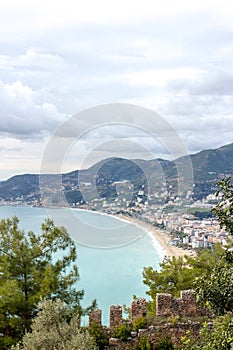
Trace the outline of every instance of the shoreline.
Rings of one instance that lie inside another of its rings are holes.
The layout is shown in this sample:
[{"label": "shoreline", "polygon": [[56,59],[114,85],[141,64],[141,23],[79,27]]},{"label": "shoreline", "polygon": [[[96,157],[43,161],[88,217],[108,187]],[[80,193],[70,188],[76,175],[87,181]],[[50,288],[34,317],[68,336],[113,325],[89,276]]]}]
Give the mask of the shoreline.
[{"label": "shoreline", "polygon": [[114,216],[117,217],[121,220],[127,221],[138,226],[140,226],[153,241],[155,243],[155,247],[159,245],[161,250],[164,253],[160,255],[164,256],[163,257],[167,256],[176,258],[186,256],[184,255],[191,256],[195,256],[195,252],[192,250],[187,250],[176,246],[168,245],[168,243],[171,239],[171,237],[163,230],[159,228],[153,226],[149,223],[146,223],[141,220],[137,218],[121,214],[118,214]]},{"label": "shoreline", "polygon": [[[103,212],[99,211],[96,211],[91,208],[81,208],[59,207],[55,207],[52,209],[66,209],[79,210],[83,210],[101,215],[107,216],[111,216],[125,222],[131,223],[140,227],[151,239],[154,247],[160,255],[162,259],[166,256],[178,258],[186,255],[189,256],[195,256],[194,250],[183,249],[176,246],[168,245],[168,242],[172,239],[167,232],[157,227],[155,227],[151,224],[143,221],[138,218],[122,214],[110,213]],[[31,207],[28,205],[15,205],[8,204],[5,206]],[[38,208],[45,208],[47,207],[38,206]]]}]

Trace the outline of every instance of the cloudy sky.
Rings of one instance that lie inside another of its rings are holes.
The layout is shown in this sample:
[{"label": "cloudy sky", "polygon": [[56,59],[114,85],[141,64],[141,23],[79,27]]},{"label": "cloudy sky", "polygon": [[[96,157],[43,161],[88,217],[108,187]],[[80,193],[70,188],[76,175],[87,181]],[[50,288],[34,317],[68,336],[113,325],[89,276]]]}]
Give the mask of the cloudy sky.
[{"label": "cloudy sky", "polygon": [[[103,104],[118,103],[126,103],[140,106],[158,113],[173,129],[177,136],[183,141],[188,152],[196,152],[203,149],[218,147],[233,141],[233,3],[229,0],[215,1],[203,0],[189,1],[185,0],[139,1],[124,0],[112,1],[106,0],[64,1],[10,0],[0,2],[0,156],[0,181],[16,174],[40,172],[42,159],[47,145],[58,129],[63,130],[73,116],[89,108]],[[94,150],[100,152],[108,144],[106,155],[111,156],[127,154],[133,158],[140,158],[145,153],[155,156],[160,156],[166,153],[155,136],[147,137],[151,127],[145,118],[145,131],[132,128],[133,118],[126,116],[127,125],[114,126],[113,116],[109,115],[109,125],[89,130],[78,143],[74,141],[66,153],[64,171],[74,170],[80,166],[80,160],[83,156],[91,158],[90,153]],[[89,118],[99,118],[94,114]]]}]

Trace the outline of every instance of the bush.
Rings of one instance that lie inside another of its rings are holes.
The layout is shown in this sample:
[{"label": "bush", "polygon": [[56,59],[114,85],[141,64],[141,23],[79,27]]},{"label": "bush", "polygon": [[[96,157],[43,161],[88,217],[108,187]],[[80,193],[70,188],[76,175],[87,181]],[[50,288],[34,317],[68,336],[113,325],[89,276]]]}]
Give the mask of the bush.
[{"label": "bush", "polygon": [[71,310],[69,306],[68,306],[59,299],[55,300],[56,301],[48,300],[43,302],[41,306],[42,308],[32,322],[31,331],[25,334],[21,342],[12,347],[11,350],[72,350],[76,349],[83,350],[96,350],[96,345],[94,344],[94,340],[86,329],[80,328],[80,319],[78,315]]},{"label": "bush", "polygon": [[157,344],[155,348],[155,350],[174,350],[175,348],[169,336],[165,335],[163,335]]},{"label": "bush", "polygon": [[141,337],[140,339],[139,350],[150,350],[152,349],[152,345],[148,338],[149,337]]},{"label": "bush", "polygon": [[146,328],[147,324],[146,319],[144,317],[140,317],[134,320],[132,326],[133,324],[133,330],[138,331],[140,329]]},{"label": "bush", "polygon": [[108,345],[108,337],[104,329],[104,327],[96,322],[93,322],[88,328],[89,334],[91,335],[99,349],[100,350],[104,349],[105,346]]},{"label": "bush", "polygon": [[118,338],[123,341],[127,341],[131,334],[131,329],[127,326],[124,324],[123,324],[119,325],[119,326],[115,328],[114,332],[114,336],[117,338]]}]

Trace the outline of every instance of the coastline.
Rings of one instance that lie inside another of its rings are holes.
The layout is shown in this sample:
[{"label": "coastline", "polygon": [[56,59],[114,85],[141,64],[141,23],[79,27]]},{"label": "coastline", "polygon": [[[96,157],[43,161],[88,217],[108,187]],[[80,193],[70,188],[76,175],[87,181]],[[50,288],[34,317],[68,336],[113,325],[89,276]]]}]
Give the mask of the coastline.
[{"label": "coastline", "polygon": [[[91,208],[72,208],[70,209],[83,210],[101,215],[107,216],[111,216],[117,218],[122,221],[129,222],[140,227],[150,237],[155,248],[163,259],[164,256],[174,257],[176,258],[187,255],[188,256],[195,256],[195,252],[192,250],[183,249],[176,246],[168,245],[171,238],[166,231],[154,226],[139,219],[134,217],[122,214],[108,213],[99,211],[95,211]],[[18,207],[32,207],[27,205],[12,205],[8,204],[7,206]],[[54,209],[68,209],[65,207],[54,207]],[[43,208],[41,205],[39,208]]]},{"label": "coastline", "polygon": [[180,248],[176,246],[168,245],[168,243],[171,239],[171,237],[163,230],[159,228],[155,227],[148,223],[146,223],[137,218],[121,214],[114,215],[121,220],[122,220],[130,222],[136,225],[141,227],[151,238],[155,244],[155,246],[160,246],[161,252],[163,257],[166,256],[178,258],[179,257],[187,255],[188,256],[195,256],[195,252],[192,250],[188,250]]}]

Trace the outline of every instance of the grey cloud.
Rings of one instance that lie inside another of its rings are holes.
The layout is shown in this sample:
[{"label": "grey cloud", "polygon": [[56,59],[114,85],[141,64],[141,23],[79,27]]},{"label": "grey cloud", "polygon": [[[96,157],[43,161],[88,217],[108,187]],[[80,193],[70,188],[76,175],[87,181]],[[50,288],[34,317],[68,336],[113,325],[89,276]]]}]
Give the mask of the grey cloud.
[{"label": "grey cloud", "polygon": [[[195,139],[199,147],[209,147],[210,141],[222,138],[222,144],[232,136],[225,121],[223,126],[220,118],[231,113],[232,101],[226,99],[226,95],[232,95],[232,70],[227,68],[232,67],[231,56],[224,54],[232,49],[232,29],[222,24],[217,16],[213,18],[206,12],[199,11],[185,16],[164,16],[154,19],[130,21],[121,23],[73,23],[69,25],[48,28],[30,32],[10,43],[2,43],[3,52],[1,77],[11,85],[16,80],[20,80],[23,86],[29,86],[33,92],[30,97],[23,95],[11,97],[4,88],[4,100],[0,98],[2,106],[0,130],[23,137],[42,135],[44,131],[51,131],[63,120],[68,113],[72,115],[88,107],[104,103],[133,101],[162,113],[163,118],[168,118],[190,148],[196,150]],[[190,68],[202,72],[194,79],[171,79],[165,88],[143,85],[128,84],[127,74],[147,70],[178,69],[182,67]],[[75,134],[75,129],[69,128],[62,131],[66,135]],[[95,132],[95,140],[103,140],[103,133]],[[109,137],[122,137],[117,128]],[[134,138],[133,133],[125,129],[125,137]],[[160,102],[160,98],[166,96],[165,102]],[[141,137],[142,143],[147,141]],[[228,126],[232,125],[229,119]],[[208,130],[216,136],[211,135]]]},{"label": "grey cloud", "polygon": [[37,93],[27,86],[18,81],[11,84],[5,84],[0,81],[0,102],[1,106],[0,117],[0,133],[13,136],[14,135],[20,138],[28,138],[43,137],[44,132],[53,130],[59,123],[62,119],[63,116],[60,115],[54,105],[45,101],[39,104],[35,102]]},{"label": "grey cloud", "polygon": [[4,151],[13,152],[19,152],[24,148],[20,147],[8,147],[0,146],[0,152],[6,152]]},{"label": "grey cloud", "polygon": [[197,79],[182,79],[170,80],[167,84],[168,90],[173,91],[173,90],[178,91],[187,91],[191,95],[202,95],[204,96],[209,95],[220,96],[229,95],[233,95],[233,71],[231,70],[217,69],[219,70],[214,69],[203,73],[198,76]]}]

